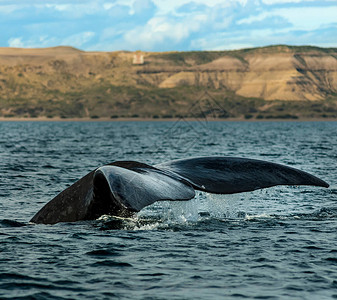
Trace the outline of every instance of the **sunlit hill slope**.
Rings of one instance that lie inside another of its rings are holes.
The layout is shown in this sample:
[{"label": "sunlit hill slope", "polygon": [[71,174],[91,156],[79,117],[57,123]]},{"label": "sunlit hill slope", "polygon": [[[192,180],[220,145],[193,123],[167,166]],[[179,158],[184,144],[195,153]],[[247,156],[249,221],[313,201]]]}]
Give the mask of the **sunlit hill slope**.
[{"label": "sunlit hill slope", "polygon": [[279,118],[318,117],[337,118],[337,48],[272,46],[268,47],[231,51],[207,52],[170,52],[166,53],[132,52],[86,52],[70,47],[62,47],[35,49],[0,48],[0,117],[89,117],[93,118],[106,117],[144,117],[151,118],[184,116],[193,118],[197,114],[217,118],[239,117],[244,118]]}]

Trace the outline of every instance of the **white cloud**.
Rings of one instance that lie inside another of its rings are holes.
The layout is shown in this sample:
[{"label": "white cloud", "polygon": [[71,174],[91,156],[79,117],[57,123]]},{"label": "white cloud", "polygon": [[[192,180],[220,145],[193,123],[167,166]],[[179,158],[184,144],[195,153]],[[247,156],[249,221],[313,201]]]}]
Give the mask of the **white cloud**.
[{"label": "white cloud", "polygon": [[300,3],[313,2],[311,3],[318,2],[334,2],[337,0],[319,0],[321,1],[313,0],[262,0],[262,2],[268,5],[283,4],[296,3]]},{"label": "white cloud", "polygon": [[22,48],[20,47],[28,48],[32,48],[49,47],[61,45],[69,45],[80,48],[87,43],[95,36],[95,32],[84,32],[72,35],[68,37],[61,39],[54,37],[46,35],[33,37],[29,39],[23,39],[23,37],[10,38],[8,41],[8,47],[15,47]]},{"label": "white cloud", "polygon": [[168,19],[159,17],[157,17],[150,20],[145,27],[138,27],[130,31],[125,34],[125,40],[132,48],[136,47],[146,50],[150,50],[155,47],[165,44],[170,43],[176,44],[182,41],[182,39],[187,38],[189,34],[190,30],[193,30],[194,25],[190,23],[190,24],[175,23]]},{"label": "white cloud", "polygon": [[72,6],[73,5],[67,4],[60,4],[62,5],[58,4],[60,5],[56,4],[46,4],[45,6],[48,8],[52,8],[58,11],[65,11],[69,10]]},{"label": "white cloud", "polygon": [[298,30],[313,30],[321,27],[327,24],[332,23],[337,23],[337,6],[330,6],[328,7],[308,7],[288,8],[274,10],[273,13],[283,17],[293,24],[294,28]]},{"label": "white cloud", "polygon": [[103,6],[104,9],[107,10],[111,9],[114,5],[115,7],[115,3],[104,3]]},{"label": "white cloud", "polygon": [[[34,0],[26,1],[18,0],[4,1],[0,0],[0,26],[7,29],[1,32],[0,46],[27,47],[47,47],[65,44],[83,49],[100,50],[143,50],[156,51],[179,50],[216,50],[258,46],[277,43],[331,45],[337,44],[336,31],[337,0],[214,0],[64,0]],[[329,31],[321,31],[326,27]]]},{"label": "white cloud", "polygon": [[13,47],[17,48],[15,47],[19,48],[24,47],[24,43],[22,41],[22,37],[18,37],[20,38],[13,38],[9,39],[8,43],[9,47]]},{"label": "white cloud", "polygon": [[175,9],[186,4],[192,3],[201,4],[205,5],[209,7],[213,7],[217,5],[226,6],[230,6],[237,3],[241,3],[242,5],[246,4],[248,0],[195,0],[172,0],[168,1],[158,0],[153,0],[154,4],[155,3],[158,8],[159,13],[163,15],[174,12]]},{"label": "white cloud", "polygon": [[75,34],[68,37],[62,40],[61,44],[64,45],[69,45],[80,48],[85,44],[89,42],[95,35],[95,33],[93,32],[83,32],[81,33]]},{"label": "white cloud", "polygon": [[198,12],[193,14],[192,14],[187,18],[181,18],[173,15],[161,16],[156,16],[149,20],[145,26],[139,26],[125,33],[124,38],[125,43],[132,49],[134,50],[138,49],[163,51],[168,48],[173,48],[184,42],[188,41],[191,35],[196,34],[203,31],[203,27],[207,25],[211,16],[207,16],[207,12],[204,14]]},{"label": "white cloud", "polygon": [[101,34],[101,38],[102,40],[106,40],[114,38],[120,35],[122,35],[126,32],[123,30],[118,29],[115,27],[108,27],[104,29]]},{"label": "white cloud", "polygon": [[4,4],[6,5],[0,5],[0,13],[3,14],[9,14],[15,11],[16,10],[17,10],[21,7],[18,5],[8,5]]},{"label": "white cloud", "polygon": [[254,22],[261,21],[269,16],[273,15],[273,13],[271,12],[263,12],[257,15],[249,16],[247,18],[241,19],[237,21],[237,24],[241,25],[242,24],[250,24]]},{"label": "white cloud", "polygon": [[55,37],[50,37],[46,35],[42,36],[40,36],[33,38],[32,38],[25,40],[23,37],[11,38],[7,41],[9,47],[30,48],[50,47],[60,45],[60,41],[54,38]]},{"label": "white cloud", "polygon": [[106,10],[107,5],[99,1],[92,1],[94,0],[86,1],[69,1],[66,3],[62,3],[62,1],[55,1],[55,0],[48,3],[43,2],[33,5],[28,6],[30,7],[34,7],[42,10],[47,9],[52,13],[53,12],[57,14],[62,14],[64,18],[64,16],[68,16],[72,18],[79,18],[91,15],[99,14],[105,10]]}]

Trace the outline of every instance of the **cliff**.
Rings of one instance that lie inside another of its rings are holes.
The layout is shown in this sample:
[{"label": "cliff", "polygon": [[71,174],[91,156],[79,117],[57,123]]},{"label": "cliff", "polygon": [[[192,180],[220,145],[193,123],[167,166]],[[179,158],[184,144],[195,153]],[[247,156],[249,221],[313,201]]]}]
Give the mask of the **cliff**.
[{"label": "cliff", "polygon": [[[337,49],[331,48],[276,46],[233,51],[201,52],[138,53],[126,52],[86,52],[70,47],[61,47],[36,49],[0,48],[0,116],[28,116],[95,117],[138,116],[142,117],[191,116],[193,104],[201,101],[203,113],[212,113],[214,117],[265,117],[269,114],[274,115],[315,117],[320,116],[337,117]],[[140,62],[134,61],[135,55],[142,58]]]}]

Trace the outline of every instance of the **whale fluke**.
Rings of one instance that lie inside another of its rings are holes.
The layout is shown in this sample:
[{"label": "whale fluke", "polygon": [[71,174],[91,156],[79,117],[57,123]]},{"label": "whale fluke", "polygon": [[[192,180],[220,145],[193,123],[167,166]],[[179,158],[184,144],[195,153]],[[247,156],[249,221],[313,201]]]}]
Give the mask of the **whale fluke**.
[{"label": "whale fluke", "polygon": [[222,194],[229,194],[252,191],[259,189],[266,188],[278,185],[308,185],[326,187],[330,186],[326,182],[310,174],[300,170],[286,166],[261,160],[243,158],[229,157],[199,157],[188,159],[176,160],[156,165],[157,168],[178,174],[190,183],[195,189],[211,193]]},{"label": "whale fluke", "polygon": [[91,220],[99,218],[102,214],[108,214],[116,216],[128,217],[154,202],[167,200],[174,201],[183,201],[191,199],[195,196],[195,190],[219,194],[230,194],[250,191],[280,185],[309,185],[325,187],[329,186],[326,182],[310,174],[297,169],[266,161],[242,158],[228,157],[199,157],[166,162],[152,166],[143,163],[132,161],[118,161],[98,168],[88,174],[63,191],[48,203],[30,220],[35,223],[52,224],[60,222],[72,222],[82,220]]}]

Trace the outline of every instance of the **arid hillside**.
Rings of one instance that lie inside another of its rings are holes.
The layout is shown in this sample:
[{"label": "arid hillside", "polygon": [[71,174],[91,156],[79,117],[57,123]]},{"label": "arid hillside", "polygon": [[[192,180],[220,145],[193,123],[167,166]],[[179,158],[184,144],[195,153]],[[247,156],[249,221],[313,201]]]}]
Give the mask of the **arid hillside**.
[{"label": "arid hillside", "polygon": [[[272,46],[268,47],[231,51],[207,52],[170,52],[166,53],[124,52],[85,52],[69,47],[62,47],[35,49],[0,48],[0,116],[11,117],[93,117],[146,117],[151,118],[164,117],[189,116],[202,113],[217,118],[237,117],[258,118],[337,117],[337,49],[308,47]],[[195,110],[197,104],[199,112]]]}]

